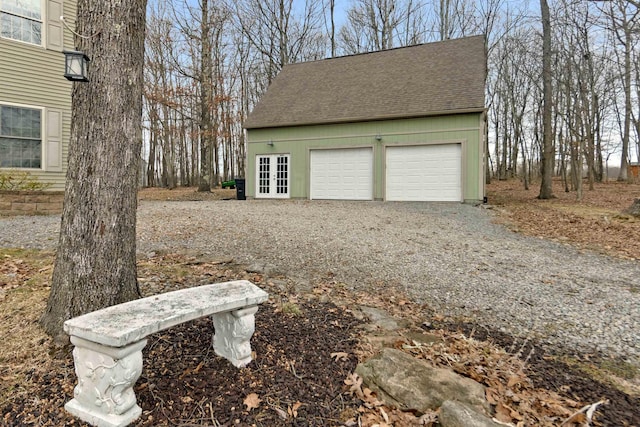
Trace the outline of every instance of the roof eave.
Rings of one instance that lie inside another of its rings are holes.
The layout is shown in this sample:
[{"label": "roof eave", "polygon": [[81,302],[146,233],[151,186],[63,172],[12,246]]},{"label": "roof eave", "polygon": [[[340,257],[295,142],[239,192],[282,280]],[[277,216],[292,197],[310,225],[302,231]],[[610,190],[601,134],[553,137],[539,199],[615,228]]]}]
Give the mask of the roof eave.
[{"label": "roof eave", "polygon": [[252,125],[243,124],[243,128],[247,130],[256,129],[278,128],[285,127],[296,127],[320,125],[325,125],[351,123],[404,119],[413,119],[418,118],[474,113],[483,113],[488,109],[483,106],[463,109],[434,111],[424,113],[408,114],[392,114],[383,116],[371,117],[351,117],[336,119],[332,119],[321,121],[283,123],[279,123],[271,125]]}]

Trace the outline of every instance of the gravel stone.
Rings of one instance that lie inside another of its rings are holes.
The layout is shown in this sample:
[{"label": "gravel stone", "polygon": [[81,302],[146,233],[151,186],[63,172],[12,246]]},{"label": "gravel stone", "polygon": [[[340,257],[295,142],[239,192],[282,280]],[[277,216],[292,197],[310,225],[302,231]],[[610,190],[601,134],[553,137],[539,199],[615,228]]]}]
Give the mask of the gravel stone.
[{"label": "gravel stone", "polygon": [[[606,355],[620,357],[640,367],[640,263],[578,249],[570,245],[516,234],[493,222],[493,211],[456,203],[421,203],[265,200],[187,202],[141,201],[138,211],[138,250],[141,255],[162,251],[188,251],[233,260],[269,274],[281,273],[311,285],[329,277],[354,289],[375,291],[380,283],[398,287],[417,302],[429,304],[437,312],[450,316],[460,316],[517,336],[535,338],[554,347],[583,352],[600,351]],[[60,216],[0,217],[0,246],[45,249],[54,249],[58,240]]]}]

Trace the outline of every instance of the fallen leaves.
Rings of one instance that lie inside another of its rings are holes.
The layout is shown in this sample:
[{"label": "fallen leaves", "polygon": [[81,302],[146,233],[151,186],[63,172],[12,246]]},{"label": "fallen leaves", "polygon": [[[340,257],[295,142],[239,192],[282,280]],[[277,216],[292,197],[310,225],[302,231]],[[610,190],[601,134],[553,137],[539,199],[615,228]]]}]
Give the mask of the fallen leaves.
[{"label": "fallen leaves", "polygon": [[247,395],[243,401],[243,403],[246,407],[247,411],[252,411],[250,410],[255,409],[259,408],[260,404],[262,401],[256,393],[249,393],[251,394]]},{"label": "fallen leaves", "polygon": [[33,274],[33,269],[21,259],[17,259],[8,255],[4,255],[3,259],[0,262],[0,289],[8,290],[17,288],[26,282],[31,274]]},{"label": "fallen leaves", "polygon": [[349,391],[347,392],[351,395],[356,395],[359,399],[363,400],[365,399],[364,394],[362,387],[363,380],[360,376],[355,373],[350,373],[344,381],[345,384],[349,386]]},{"label": "fallen leaves", "polygon": [[347,361],[348,359],[349,354],[345,352],[334,352],[330,354],[331,359],[332,358],[335,359],[336,362],[341,361]]},{"label": "fallen leaves", "polygon": [[594,414],[598,407],[598,406],[608,404],[608,400],[604,399],[606,400],[601,400],[593,404],[587,405],[583,407],[578,411],[565,420],[560,426],[570,425],[572,423],[578,423],[585,426],[590,426],[593,419]]},{"label": "fallen leaves", "polygon": [[435,366],[453,369],[456,373],[469,377],[486,386],[485,395],[487,402],[495,408],[494,418],[499,422],[515,426],[530,425],[555,427],[578,407],[580,403],[560,396],[552,391],[536,389],[531,381],[525,374],[525,362],[500,348],[473,339],[461,334],[447,334],[444,340],[444,331],[432,331],[432,333],[443,334],[443,339],[433,345],[413,346],[402,345],[404,351],[418,358],[425,359]]},{"label": "fallen leaves", "polygon": [[[493,182],[487,187],[489,202],[501,208],[496,210],[500,215],[500,219],[515,231],[528,235],[557,240],[563,242],[569,242],[580,247],[590,248],[626,258],[640,259],[640,245],[633,245],[629,243],[640,240],[640,227],[637,220],[619,213],[629,206],[640,191],[640,185],[634,184],[610,182],[602,184],[597,182],[593,191],[584,190],[582,201],[577,201],[575,192],[566,193],[558,187],[554,191],[556,198],[552,200],[540,200],[536,199],[538,188],[532,185],[528,191],[523,189],[521,183],[515,180]],[[554,185],[558,186],[559,182],[554,181]]]},{"label": "fallen leaves", "polygon": [[298,401],[297,402],[292,405],[293,406],[288,406],[288,410],[287,411],[290,417],[296,418],[298,415],[298,410],[302,405],[302,403]]},{"label": "fallen leaves", "polygon": [[270,404],[269,408],[276,412],[276,413],[281,420],[286,421],[290,417],[294,419],[298,417],[298,411],[303,404],[298,401],[292,405],[287,405],[287,411],[283,410],[281,407],[276,404]]},{"label": "fallen leaves", "polygon": [[286,412],[277,406],[271,406],[271,410],[272,409],[278,414],[279,418],[283,420],[287,420],[288,417],[287,412]]},{"label": "fallen leaves", "polygon": [[[597,405],[580,411],[585,402],[573,402],[546,391],[535,389],[523,371],[523,363],[511,355],[487,343],[480,343],[463,335],[433,331],[443,339],[435,343],[425,343],[403,338],[399,335],[395,346],[416,357],[427,360],[437,366],[447,366],[486,385],[486,399],[497,408],[509,425],[557,426],[564,420],[568,420],[565,425],[574,426],[576,422],[586,419],[589,413],[598,415]],[[342,391],[357,397],[359,402],[341,395],[340,402],[349,402],[349,411],[339,416],[336,410],[330,415],[332,419],[340,419],[345,426],[382,427],[433,426],[437,421],[437,412],[433,411],[420,416],[384,406],[373,391],[366,387],[357,375],[351,373],[344,381],[344,390],[339,382],[351,367],[333,374],[333,388],[337,394]],[[302,403],[303,393],[275,397],[271,390],[272,380],[267,387],[254,388],[258,393],[245,394],[252,389],[241,389],[232,409],[225,408],[221,411],[234,411],[240,418],[240,408],[246,418],[271,420],[273,425],[280,425],[279,420],[291,422],[293,418],[300,425],[318,413],[317,408],[330,406],[329,401],[321,402],[309,399]],[[359,304],[383,307],[394,316],[432,321],[443,320],[443,316],[427,315],[427,308],[411,303],[391,293],[381,284],[384,301],[373,295],[351,295],[338,283],[329,283],[323,287],[314,289],[314,294],[331,296],[331,302],[354,297],[356,303],[344,304],[351,309],[322,306],[322,311],[312,311],[305,305],[304,316],[290,325],[292,331],[313,314],[318,319],[324,319],[327,313],[348,313]],[[195,284],[213,278],[246,278],[256,281],[263,280],[262,276],[244,271],[236,272],[219,263],[196,260],[186,262],[183,256],[163,255],[141,261],[140,270],[148,283],[159,283],[181,272],[188,278],[185,282]],[[310,349],[320,360],[312,365],[302,359],[298,360],[296,351],[279,354],[281,347],[270,340],[261,355],[263,364],[267,353],[278,354],[285,374],[298,384],[308,383],[321,367],[341,368],[364,358],[368,352],[360,346],[353,347],[331,346],[335,351],[331,353],[315,350],[321,346],[296,347]],[[35,274],[50,274],[35,267],[28,272],[23,268],[32,263],[29,259],[20,257],[5,257],[3,261],[10,261],[4,267],[8,273],[18,272],[24,281]],[[181,369],[180,383],[191,380],[199,374],[206,377],[210,365],[201,361],[188,369]],[[180,399],[186,408],[201,408],[200,400],[186,396]],[[326,323],[336,325],[332,330],[340,330],[348,318],[342,317]],[[257,335],[277,328],[257,328]],[[138,391],[150,389],[149,383],[143,383]],[[36,317],[29,316],[29,323],[36,324]],[[43,347],[29,342],[29,348]],[[24,320],[25,316],[22,311],[17,319]],[[292,341],[292,336],[287,335],[284,342]],[[150,425],[158,425],[159,420],[152,420]],[[67,393],[73,393],[71,382]],[[307,335],[311,329],[301,328]],[[306,304],[301,297],[297,304]],[[3,372],[3,379],[12,378]],[[17,263],[18,259],[24,259],[26,263]],[[227,390],[236,383],[225,385]],[[210,346],[210,335],[205,340]],[[321,343],[326,344],[325,334]],[[271,316],[277,320],[283,316]],[[261,314],[269,312],[262,309]],[[2,383],[11,384],[13,380]],[[244,407],[239,404],[242,399]]]},{"label": "fallen leaves", "polygon": [[514,420],[518,421],[522,421],[523,419],[522,415],[512,408],[502,402],[498,402],[495,408],[496,413],[495,418],[499,421],[506,423],[508,423]]}]

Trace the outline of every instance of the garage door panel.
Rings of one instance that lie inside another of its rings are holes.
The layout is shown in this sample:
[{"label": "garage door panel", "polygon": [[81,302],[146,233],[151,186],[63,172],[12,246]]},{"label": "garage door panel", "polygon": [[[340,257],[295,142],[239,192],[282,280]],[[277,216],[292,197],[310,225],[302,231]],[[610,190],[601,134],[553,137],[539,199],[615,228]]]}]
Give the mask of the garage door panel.
[{"label": "garage door panel", "polygon": [[371,148],[357,148],[353,149],[311,150],[310,155],[310,178],[311,185],[310,199],[357,200],[371,200],[373,196],[373,152]]},{"label": "garage door panel", "polygon": [[461,201],[462,197],[461,184],[461,144],[442,144],[438,145],[426,145],[386,147],[386,186],[385,199],[392,201]]}]

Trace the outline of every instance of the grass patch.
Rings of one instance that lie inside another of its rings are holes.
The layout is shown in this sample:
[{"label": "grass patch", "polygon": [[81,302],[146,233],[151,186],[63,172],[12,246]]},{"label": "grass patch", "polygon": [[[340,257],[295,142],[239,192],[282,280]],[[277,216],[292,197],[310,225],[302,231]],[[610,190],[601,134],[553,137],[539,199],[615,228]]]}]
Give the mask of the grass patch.
[{"label": "grass patch", "polygon": [[588,362],[570,357],[566,356],[561,358],[564,363],[585,373],[589,378],[611,386],[623,392],[636,397],[640,397],[640,370],[638,367],[619,359],[602,359],[592,362]]},{"label": "grass patch", "polygon": [[40,327],[38,320],[45,308],[50,289],[50,282],[54,256],[52,252],[17,249],[0,249],[0,336],[4,337],[0,350],[0,406],[16,395],[29,392],[29,377],[27,373],[31,370],[46,369],[46,365],[50,358],[47,353],[49,338]]},{"label": "grass patch", "polygon": [[624,361],[618,360],[606,359],[601,362],[601,368],[611,373],[616,376],[626,380],[630,380],[634,379],[640,375],[640,370],[635,366]]},{"label": "grass patch", "polygon": [[290,302],[286,302],[282,304],[281,309],[282,313],[295,317],[297,316],[301,316],[303,314],[301,309],[300,308],[296,303]]}]

